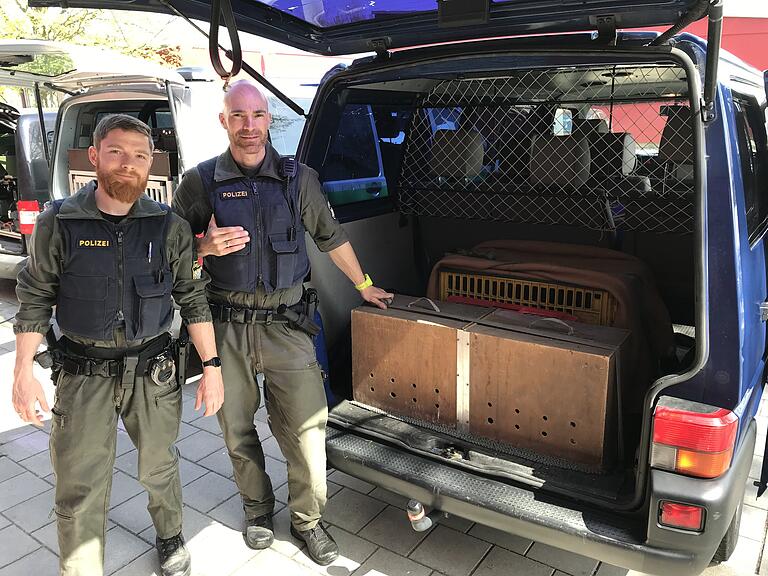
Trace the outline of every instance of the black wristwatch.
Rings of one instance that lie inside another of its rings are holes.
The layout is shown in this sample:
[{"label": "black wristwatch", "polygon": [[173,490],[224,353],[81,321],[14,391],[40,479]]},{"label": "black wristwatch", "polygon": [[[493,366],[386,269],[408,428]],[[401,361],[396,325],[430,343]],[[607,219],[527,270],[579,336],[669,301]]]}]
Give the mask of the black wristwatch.
[{"label": "black wristwatch", "polygon": [[215,367],[221,367],[221,362],[220,357],[216,356],[206,361],[202,362],[202,366],[204,367],[208,366]]}]

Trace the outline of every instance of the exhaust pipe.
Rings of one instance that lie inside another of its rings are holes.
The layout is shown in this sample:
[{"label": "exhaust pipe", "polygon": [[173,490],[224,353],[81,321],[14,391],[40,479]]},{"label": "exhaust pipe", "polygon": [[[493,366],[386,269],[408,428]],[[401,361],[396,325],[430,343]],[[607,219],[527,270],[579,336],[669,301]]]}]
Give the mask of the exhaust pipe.
[{"label": "exhaust pipe", "polygon": [[407,505],[406,510],[408,517],[413,529],[418,532],[423,532],[427,530],[437,523],[441,518],[447,515],[438,509],[434,509],[427,514],[423,505],[419,502],[415,500],[410,500]]}]

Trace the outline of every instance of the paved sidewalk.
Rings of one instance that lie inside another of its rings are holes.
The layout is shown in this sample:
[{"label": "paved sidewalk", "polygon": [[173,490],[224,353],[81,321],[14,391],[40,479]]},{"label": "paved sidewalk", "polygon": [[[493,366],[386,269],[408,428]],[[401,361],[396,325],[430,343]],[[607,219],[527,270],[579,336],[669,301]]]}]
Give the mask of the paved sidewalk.
[{"label": "paved sidewalk", "polygon": [[[197,576],[240,576],[260,574],[354,576],[438,576],[642,576],[583,557],[452,517],[425,534],[414,533],[405,517],[403,498],[334,470],[329,472],[329,502],[325,518],[341,548],[342,558],[325,569],[313,564],[289,533],[285,461],[268,428],[263,407],[257,414],[256,425],[264,441],[268,469],[276,490],[276,542],[271,549],[259,552],[248,550],[241,537],[242,509],[216,418],[204,418],[194,411],[194,384],[184,388],[183,421],[179,441],[185,507],[184,530],[193,558],[193,573]],[[0,281],[0,408],[0,576],[54,576],[57,572],[56,530],[52,515],[53,479],[48,452],[48,424],[43,431],[21,423],[11,407],[10,394],[14,354],[14,339],[9,321],[17,306],[11,283]],[[158,574],[153,529],[146,509],[147,499],[137,479],[136,451],[124,431],[118,431],[118,452],[110,506],[106,548],[106,573],[122,576],[146,576]],[[768,574],[768,553],[759,568],[764,551],[768,497],[755,501],[755,487],[748,486],[739,544],[733,558],[725,565],[709,568],[706,576]],[[765,439],[767,399],[763,402],[758,449],[760,453]],[[756,459],[751,476],[759,474],[762,459]],[[44,370],[37,368],[41,382],[49,382]],[[52,388],[47,385],[47,392],[52,401]]]}]

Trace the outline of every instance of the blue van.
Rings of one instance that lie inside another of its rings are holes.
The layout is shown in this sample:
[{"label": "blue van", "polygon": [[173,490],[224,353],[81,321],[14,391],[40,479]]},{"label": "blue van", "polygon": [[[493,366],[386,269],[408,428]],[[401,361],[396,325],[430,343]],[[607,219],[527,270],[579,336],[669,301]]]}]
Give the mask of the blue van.
[{"label": "blue van", "polygon": [[[494,376],[454,398],[457,415],[469,402],[489,410],[485,429],[451,425],[427,417],[435,397],[421,413],[365,403],[354,377],[350,313],[361,304],[356,293],[321,253],[313,251],[312,282],[320,293],[335,396],[343,399],[330,413],[326,452],[333,467],[432,508],[622,567],[660,575],[694,575],[733,553],[758,432],[755,418],[765,382],[767,301],[765,233],[768,228],[768,144],[766,134],[766,84],[762,74],[719,49],[722,0],[589,0],[545,3],[532,0],[418,0],[379,3],[360,0],[258,1],[233,3],[241,29],[317,53],[331,55],[373,52],[322,84],[313,102],[296,155],[327,183],[358,180],[359,134],[349,115],[362,112],[372,118],[375,155],[379,158],[388,192],[337,204],[335,212],[376,284],[416,297],[451,298],[450,288],[438,283],[441,265],[474,259],[511,266],[533,261],[520,247],[536,247],[541,278],[526,270],[526,306],[567,314],[554,318],[567,327],[589,302],[614,302],[600,311],[600,329],[622,328],[638,349],[625,357],[620,400],[596,411],[598,393],[568,397],[569,383],[584,379],[544,354],[515,372],[491,356],[471,362]],[[494,430],[524,428],[522,416],[510,401],[500,411],[486,391],[545,368],[556,374],[548,387],[526,389],[521,401],[539,401],[555,412],[583,411],[562,421],[573,447],[555,458],[544,448],[555,423],[540,414],[525,447]],[[609,430],[615,456],[597,470],[579,466],[577,434],[583,422],[612,419],[618,424]],[[70,0],[68,6],[168,11],[163,0],[110,1]],[[520,304],[499,289],[474,279],[460,301]],[[627,289],[587,292],[588,282],[575,279],[598,268]],[[208,19],[210,3],[177,0],[174,8],[189,18]],[[709,43],[681,32],[690,22],[709,17]],[[381,335],[368,339],[382,359],[399,344]],[[421,366],[436,367],[438,351],[422,358]],[[461,379],[447,377],[441,389],[461,388]],[[664,33],[621,32],[651,25]],[[565,341],[567,335],[543,335],[538,342]],[[33,0],[31,6],[58,6],[58,0]],[[416,391],[403,402],[423,405]],[[763,472],[758,493],[765,489],[768,472]]]}]

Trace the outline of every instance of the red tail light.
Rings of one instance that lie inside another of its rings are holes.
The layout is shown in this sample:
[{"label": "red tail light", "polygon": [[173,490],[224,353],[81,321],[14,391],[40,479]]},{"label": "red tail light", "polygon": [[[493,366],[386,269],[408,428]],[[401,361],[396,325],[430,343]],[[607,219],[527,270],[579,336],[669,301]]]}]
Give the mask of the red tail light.
[{"label": "red tail light", "polygon": [[695,531],[699,532],[703,530],[704,524],[704,511],[702,507],[671,502],[667,501],[662,501],[659,507],[659,523],[662,525],[680,529]]},{"label": "red tail light", "polygon": [[32,234],[34,227],[35,221],[40,212],[39,203],[36,201],[17,201],[17,207],[19,222],[19,231],[23,234]]},{"label": "red tail light", "polygon": [[654,416],[653,439],[651,458],[651,467],[668,470],[691,476],[706,478],[714,478],[720,475],[730,467],[738,426],[738,417],[729,410],[689,403],[696,411],[685,410],[681,408],[661,405],[657,406]]}]

